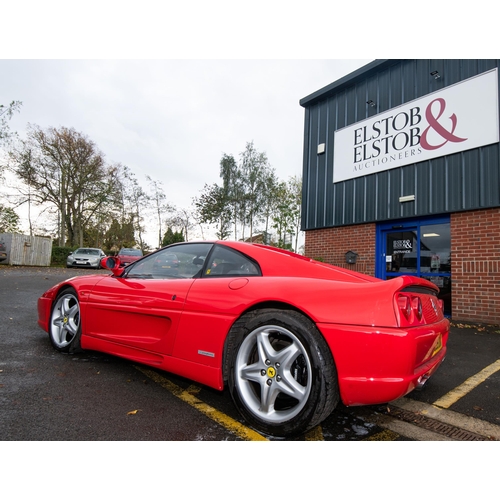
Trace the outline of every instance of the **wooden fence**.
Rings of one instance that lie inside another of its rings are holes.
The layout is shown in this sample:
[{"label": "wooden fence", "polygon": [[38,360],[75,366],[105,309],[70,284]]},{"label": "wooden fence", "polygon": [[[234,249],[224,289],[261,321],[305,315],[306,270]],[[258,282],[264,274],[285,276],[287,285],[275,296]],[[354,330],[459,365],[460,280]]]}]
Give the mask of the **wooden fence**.
[{"label": "wooden fence", "polygon": [[0,233],[0,249],[3,247],[7,253],[7,258],[0,263],[1,264],[20,266],[50,266],[52,250],[52,240],[50,237],[30,236],[12,233]]}]

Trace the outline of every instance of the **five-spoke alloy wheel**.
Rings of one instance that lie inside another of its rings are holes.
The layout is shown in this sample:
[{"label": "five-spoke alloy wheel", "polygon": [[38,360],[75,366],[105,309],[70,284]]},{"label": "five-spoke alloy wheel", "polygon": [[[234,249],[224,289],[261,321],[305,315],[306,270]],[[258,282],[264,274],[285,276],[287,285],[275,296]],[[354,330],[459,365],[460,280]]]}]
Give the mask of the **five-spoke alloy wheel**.
[{"label": "five-spoke alloy wheel", "polygon": [[79,350],[80,344],[81,327],[80,320],[80,307],[78,298],[75,291],[71,289],[66,289],[58,296],[52,310],[49,327],[49,335],[53,346],[58,350],[62,352],[75,352]]},{"label": "five-spoke alloy wheel", "polygon": [[318,424],[332,412],[339,399],[336,369],[327,344],[312,322],[298,312],[267,309],[250,313],[236,322],[229,335],[226,347],[226,363],[229,388],[236,406],[251,426],[264,433],[277,436],[282,436],[304,432]]}]

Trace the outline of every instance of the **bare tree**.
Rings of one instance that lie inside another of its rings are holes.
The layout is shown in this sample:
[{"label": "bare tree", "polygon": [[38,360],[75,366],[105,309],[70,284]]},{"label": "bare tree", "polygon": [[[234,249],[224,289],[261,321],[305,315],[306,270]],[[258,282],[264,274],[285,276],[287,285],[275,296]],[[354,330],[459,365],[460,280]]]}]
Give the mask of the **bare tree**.
[{"label": "bare tree", "polygon": [[195,225],[195,219],[193,213],[190,209],[173,207],[173,214],[166,219],[166,223],[167,227],[168,227],[180,230],[183,234],[184,237],[184,241],[189,241],[189,232]]},{"label": "bare tree", "polygon": [[123,208],[122,221],[128,220],[132,223],[137,242],[142,250],[146,251],[148,246],[144,239],[145,226],[144,225],[145,215],[152,198],[144,190],[139,184],[134,173],[126,166],[122,166],[122,173]]},{"label": "bare tree", "polygon": [[224,240],[229,236],[230,232],[231,211],[224,193],[224,189],[220,186],[216,184],[208,185],[206,184],[200,196],[193,199],[197,219],[200,224],[217,224],[217,230],[216,235],[218,239]]},{"label": "bare tree", "polygon": [[[9,145],[13,137],[17,137],[15,132],[11,132],[9,125],[9,121],[12,117],[15,112],[19,112],[20,108],[22,104],[20,101],[13,101],[7,106],[0,104],[0,147]],[[5,164],[2,162],[0,162],[0,180],[4,180],[4,174]]]},{"label": "bare tree", "polygon": [[22,104],[20,101],[13,101],[7,106],[0,104],[0,146],[5,143],[9,141],[15,133],[11,132],[8,124],[8,120],[10,120],[15,112],[19,112]]},{"label": "bare tree", "polygon": [[162,228],[163,214],[171,212],[174,208],[166,202],[166,196],[163,190],[162,183],[161,181],[153,180],[150,176],[146,176],[152,193],[151,195],[151,199],[154,203],[154,207],[157,219],[158,229],[158,248],[160,248],[162,244]]},{"label": "bare tree", "polygon": [[28,125],[27,138],[9,151],[9,165],[20,180],[30,187],[30,197],[33,202],[40,205],[51,204],[56,207],[59,217],[59,244],[83,245],[86,228],[97,215],[116,203],[118,168],[106,166],[104,156],[90,139],[81,133],[71,128],[49,128],[45,130],[35,125]]}]

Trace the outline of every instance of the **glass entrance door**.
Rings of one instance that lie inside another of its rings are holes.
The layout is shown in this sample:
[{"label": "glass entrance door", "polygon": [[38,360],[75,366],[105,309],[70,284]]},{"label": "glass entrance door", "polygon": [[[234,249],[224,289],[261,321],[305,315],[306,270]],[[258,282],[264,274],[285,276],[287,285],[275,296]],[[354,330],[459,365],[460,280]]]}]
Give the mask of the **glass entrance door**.
[{"label": "glass entrance door", "polygon": [[385,273],[384,280],[402,274],[417,274],[419,269],[417,258],[418,252],[418,227],[409,227],[404,230],[390,230],[384,231],[385,253]]},{"label": "glass entrance door", "polygon": [[427,279],[437,285],[440,289],[439,298],[443,300],[446,315],[451,317],[451,244],[449,219],[424,219],[416,221],[406,222],[400,224],[386,224],[378,226],[377,235],[377,277],[384,279],[390,279],[404,274],[413,275]]}]

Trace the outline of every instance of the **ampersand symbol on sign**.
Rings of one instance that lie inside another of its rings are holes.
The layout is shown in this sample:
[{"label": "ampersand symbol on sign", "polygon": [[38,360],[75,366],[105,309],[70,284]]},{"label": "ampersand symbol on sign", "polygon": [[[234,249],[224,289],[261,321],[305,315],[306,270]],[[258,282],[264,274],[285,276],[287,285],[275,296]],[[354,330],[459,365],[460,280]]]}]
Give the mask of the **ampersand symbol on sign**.
[{"label": "ampersand symbol on sign", "polygon": [[[456,142],[456,143],[465,141],[468,138],[461,138],[454,135],[454,133],[457,123],[457,116],[453,113],[450,117],[452,127],[451,131],[446,130],[438,121],[443,114],[446,106],[445,100],[441,98],[437,98],[428,105],[426,109],[425,115],[429,125],[422,134],[420,140],[420,145],[427,150],[434,150],[443,146],[448,142]],[[437,145],[430,145],[427,139],[427,135],[430,129],[434,129],[439,135],[445,139],[445,141]],[[440,106],[437,116],[432,115],[432,104],[438,102]]]}]

